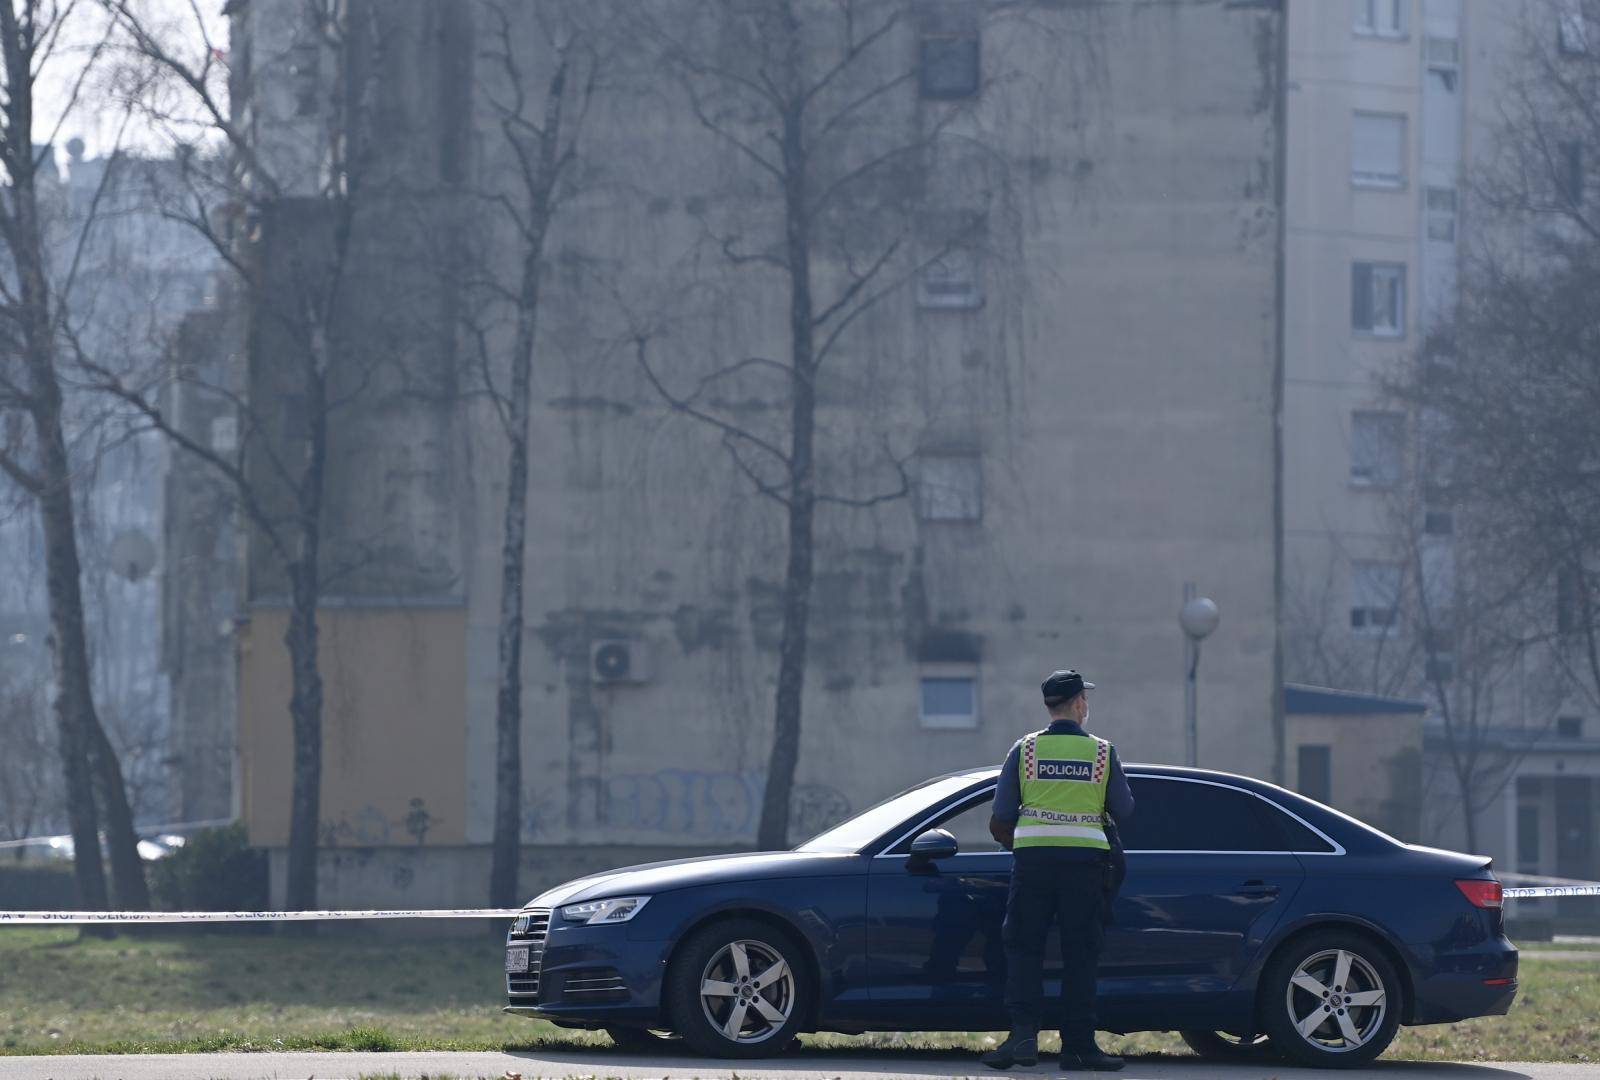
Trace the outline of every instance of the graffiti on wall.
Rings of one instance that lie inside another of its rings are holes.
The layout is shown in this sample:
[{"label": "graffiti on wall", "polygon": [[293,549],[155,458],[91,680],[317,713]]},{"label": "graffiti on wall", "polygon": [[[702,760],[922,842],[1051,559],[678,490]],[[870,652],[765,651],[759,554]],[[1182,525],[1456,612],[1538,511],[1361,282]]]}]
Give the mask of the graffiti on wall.
[{"label": "graffiti on wall", "polygon": [[322,821],[320,829],[320,844],[324,847],[354,846],[361,847],[401,844],[407,836],[417,846],[424,845],[428,831],[443,820],[429,810],[424,798],[414,797],[409,800],[407,813],[402,820],[391,819],[381,808],[371,804],[336,819]]}]

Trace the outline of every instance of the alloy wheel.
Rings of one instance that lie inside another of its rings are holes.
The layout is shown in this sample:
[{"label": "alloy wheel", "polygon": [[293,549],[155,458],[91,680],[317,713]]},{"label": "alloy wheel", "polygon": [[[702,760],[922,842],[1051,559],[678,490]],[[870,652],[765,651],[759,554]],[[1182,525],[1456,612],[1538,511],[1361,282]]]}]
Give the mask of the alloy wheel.
[{"label": "alloy wheel", "polygon": [[736,940],[725,945],[713,955],[702,973],[699,991],[701,1006],[707,1021],[731,1042],[749,1045],[767,1041],[788,1023],[797,1002],[795,977],[787,960],[769,944],[754,940]]},{"label": "alloy wheel", "polygon": [[1375,967],[1360,955],[1344,948],[1322,950],[1305,958],[1294,971],[1285,990],[1285,1004],[1292,1025],[1301,1038],[1319,1050],[1330,1053],[1347,1053],[1364,1047],[1383,1028],[1388,1006],[1384,984]]}]

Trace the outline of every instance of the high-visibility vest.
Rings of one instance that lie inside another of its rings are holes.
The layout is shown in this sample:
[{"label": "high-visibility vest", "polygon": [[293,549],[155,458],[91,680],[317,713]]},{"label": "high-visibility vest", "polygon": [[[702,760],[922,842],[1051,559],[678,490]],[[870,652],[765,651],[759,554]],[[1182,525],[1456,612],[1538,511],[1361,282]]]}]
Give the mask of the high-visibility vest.
[{"label": "high-visibility vest", "polygon": [[1019,756],[1021,811],[1014,835],[1014,848],[1037,846],[1072,847],[1110,850],[1104,827],[1104,814],[1110,767],[1111,743],[1089,735],[1070,735],[1039,732],[1024,738]]}]

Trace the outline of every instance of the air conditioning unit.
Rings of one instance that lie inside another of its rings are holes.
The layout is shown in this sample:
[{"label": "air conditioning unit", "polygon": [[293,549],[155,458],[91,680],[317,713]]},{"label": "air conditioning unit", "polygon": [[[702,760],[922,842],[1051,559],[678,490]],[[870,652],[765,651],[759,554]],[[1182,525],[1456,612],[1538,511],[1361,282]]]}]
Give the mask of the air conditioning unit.
[{"label": "air conditioning unit", "polygon": [[605,684],[645,683],[654,678],[648,646],[643,642],[624,639],[599,639],[591,644],[590,665],[591,679],[596,683]]}]

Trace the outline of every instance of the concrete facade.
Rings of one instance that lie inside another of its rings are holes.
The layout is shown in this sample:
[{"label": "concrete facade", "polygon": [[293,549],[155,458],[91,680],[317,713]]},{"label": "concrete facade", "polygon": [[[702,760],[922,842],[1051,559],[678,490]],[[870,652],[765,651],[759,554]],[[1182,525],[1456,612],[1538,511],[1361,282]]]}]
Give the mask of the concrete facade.
[{"label": "concrete facade", "polygon": [[[819,470],[835,488],[863,495],[895,482],[877,447],[910,459],[918,490],[872,508],[821,512],[794,840],[931,774],[999,760],[1014,738],[1042,723],[1037,683],[1052,668],[1075,665],[1099,683],[1091,723],[1134,762],[1183,758],[1183,640],[1176,621],[1184,581],[1196,581],[1224,612],[1201,667],[1200,763],[1271,778],[1283,773],[1277,665],[1278,14],[1208,5],[1038,6],[1023,20],[982,24],[983,93],[956,106],[919,97],[915,79],[888,97],[863,140],[945,129],[983,155],[928,154],[905,189],[932,215],[973,214],[986,221],[977,303],[935,307],[912,279],[853,327],[819,383]],[[613,290],[672,329],[652,341],[667,382],[691,386],[709,359],[784,354],[787,300],[780,278],[704,258],[705,220],[759,234],[774,214],[747,162],[708,135],[671,83],[641,63],[592,104],[584,139],[592,179],[557,223],[535,371],[524,682],[525,816],[529,889],[565,876],[579,852],[691,853],[753,842],[770,742],[783,517],[732,467],[714,435],[670,411],[640,375]],[[467,397],[420,413],[432,427],[409,480],[362,447],[394,430],[395,413],[353,417],[329,490],[416,508],[387,532],[402,539],[327,608],[324,898],[341,903],[412,902],[425,878],[430,903],[482,899],[493,796],[494,654],[505,447],[491,406]],[[245,819],[257,844],[279,844],[287,800],[286,669],[270,603],[271,573],[250,565],[251,614],[239,660]],[[442,199],[508,188],[511,166],[487,101],[473,98],[466,175],[438,179]],[[407,142],[431,147],[443,115],[430,93],[406,93],[394,106]],[[770,385],[731,385],[720,405],[758,425],[777,413]],[[508,282],[518,257],[509,230],[486,228],[478,268]],[[401,41],[431,25],[423,4],[382,6]],[[897,56],[915,57],[928,25],[912,9],[891,40]],[[608,644],[631,650],[629,675],[613,679],[594,664]],[[839,288],[847,268],[824,253],[815,272],[820,291]],[[420,85],[445,79],[447,60],[423,51]],[[349,513],[334,524],[333,550],[369,521]],[[436,823],[419,836],[405,826],[415,797]],[[438,523],[430,543],[403,532],[406,520]],[[253,0],[245,10],[257,26],[274,6]],[[460,575],[425,573],[424,554]]]},{"label": "concrete facade", "polygon": [[[1381,694],[1415,694],[1422,686],[1407,599],[1414,588],[1400,536],[1411,508],[1405,492],[1421,438],[1418,420],[1396,406],[1385,384],[1399,376],[1426,335],[1451,308],[1458,253],[1469,243],[1466,178],[1495,120],[1492,104],[1498,66],[1511,61],[1512,27],[1524,5],[1480,0],[1407,0],[1397,5],[1300,2],[1289,3],[1287,245],[1284,451],[1287,678]],[[1371,300],[1398,311],[1358,311],[1356,292],[1365,284]],[[1448,562],[1450,535],[1425,537]],[[1398,292],[1384,295],[1390,273],[1399,276]],[[1385,607],[1394,607],[1393,625],[1383,625]]]}]

